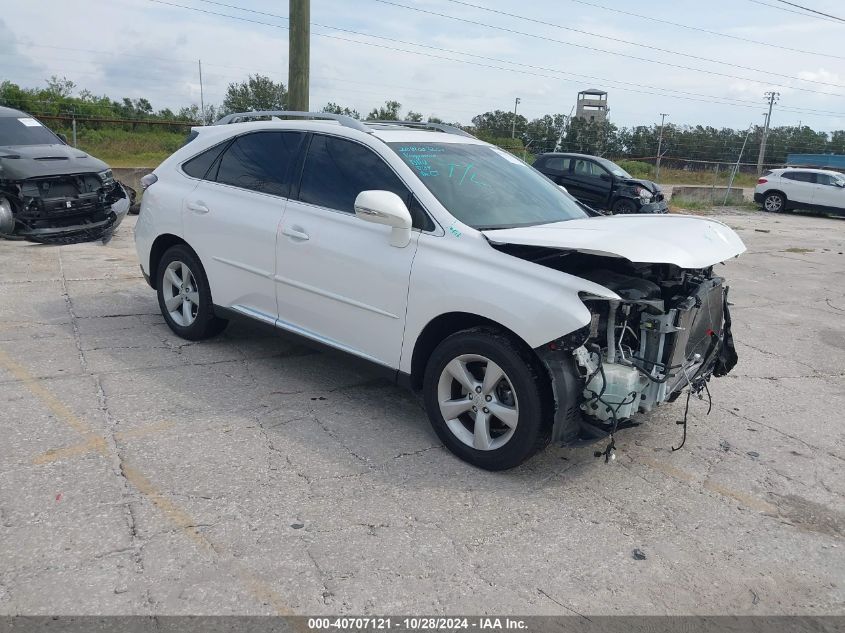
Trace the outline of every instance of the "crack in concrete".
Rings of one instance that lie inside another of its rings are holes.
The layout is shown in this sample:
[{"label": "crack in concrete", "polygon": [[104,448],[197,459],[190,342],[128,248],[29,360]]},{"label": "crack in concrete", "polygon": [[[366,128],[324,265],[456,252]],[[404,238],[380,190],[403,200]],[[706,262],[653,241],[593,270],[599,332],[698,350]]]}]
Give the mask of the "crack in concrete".
[{"label": "crack in concrete", "polygon": [[778,434],[798,442],[815,451],[821,452],[844,462],[845,458],[835,454],[831,451],[825,451],[825,449],[810,443],[797,436],[790,434],[775,427],[755,419],[748,417],[737,412],[732,409],[720,405],[714,404],[714,408],[717,408],[745,421],[754,424],[764,427]]},{"label": "crack in concrete", "polygon": [[392,457],[393,460],[408,456],[416,456],[429,451],[440,448],[444,448],[444,445],[441,443],[420,449],[415,451],[407,452],[402,452]]}]

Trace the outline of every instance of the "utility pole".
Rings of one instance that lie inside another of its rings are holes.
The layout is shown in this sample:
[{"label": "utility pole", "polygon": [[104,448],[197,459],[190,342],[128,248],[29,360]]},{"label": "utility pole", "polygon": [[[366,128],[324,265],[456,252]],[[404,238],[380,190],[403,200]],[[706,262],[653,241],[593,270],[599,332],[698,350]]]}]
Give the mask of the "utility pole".
[{"label": "utility pole", "polygon": [[202,67],[201,64],[201,60],[198,60],[199,76],[200,89],[201,107],[201,120],[203,125],[205,125],[204,94],[203,89]]},{"label": "utility pole", "polygon": [[289,38],[289,75],[288,98],[287,109],[295,111],[309,111],[310,39],[310,0],[289,0],[289,19],[290,23]]},{"label": "utility pole", "polygon": [[659,178],[661,157],[662,141],[664,126],[665,119],[668,115],[668,113],[660,113],[661,117],[661,127],[660,125],[658,144],[656,161],[655,172],[655,180],[656,182]]},{"label": "utility pole", "polygon": [[730,192],[734,181],[739,169],[744,151],[752,129],[753,129],[753,123],[749,125],[749,126],[741,149],[738,156],[736,163],[733,168],[731,174],[723,203],[723,205],[727,205]]},{"label": "utility pole", "polygon": [[761,141],[758,159],[757,170],[757,175],[759,178],[762,174],[766,148],[768,134],[770,129],[771,117],[773,106],[779,98],[780,94],[778,92],[771,91],[764,93],[769,102],[768,112],[766,116],[765,125]]},{"label": "utility pole", "polygon": [[515,138],[515,128],[517,112],[517,107],[521,101],[522,100],[518,97],[515,98],[514,114],[512,122],[512,138]]}]

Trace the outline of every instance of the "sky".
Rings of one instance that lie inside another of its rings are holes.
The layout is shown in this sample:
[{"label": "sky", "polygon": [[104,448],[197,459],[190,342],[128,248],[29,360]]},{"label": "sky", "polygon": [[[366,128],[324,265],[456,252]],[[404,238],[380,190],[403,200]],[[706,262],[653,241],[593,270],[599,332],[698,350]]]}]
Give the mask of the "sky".
[{"label": "sky", "polygon": [[[811,16],[777,0],[467,0],[311,0],[311,110],[320,110],[329,100],[365,113],[389,98],[402,102],[403,108],[466,124],[477,114],[494,109],[513,110],[515,97],[520,97],[519,112],[531,119],[549,113],[569,114],[581,89],[598,88],[607,91],[611,120],[619,126],[653,125],[667,112],[667,123],[743,128],[762,122],[766,108],[765,91],[781,93],[772,118],[772,126],[804,124],[825,132],[845,127],[845,22]],[[65,76],[82,88],[117,99],[145,97],[157,108],[175,109],[201,101],[197,59],[202,59],[204,103],[221,103],[228,84],[258,72],[288,84],[288,2],[281,0],[0,0],[0,77],[28,87],[42,86],[49,75]],[[791,0],[795,3],[845,19],[843,0]]]}]

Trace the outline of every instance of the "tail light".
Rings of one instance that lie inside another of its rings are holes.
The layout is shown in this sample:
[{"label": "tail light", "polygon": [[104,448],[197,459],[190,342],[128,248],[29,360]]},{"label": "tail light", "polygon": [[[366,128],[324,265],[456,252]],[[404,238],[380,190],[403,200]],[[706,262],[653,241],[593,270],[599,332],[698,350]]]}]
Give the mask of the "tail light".
[{"label": "tail light", "polygon": [[759,178],[757,182],[757,184],[764,184],[768,182],[769,181],[765,178]]},{"label": "tail light", "polygon": [[151,173],[142,177],[140,180],[141,187],[144,191],[157,181],[157,176]]}]

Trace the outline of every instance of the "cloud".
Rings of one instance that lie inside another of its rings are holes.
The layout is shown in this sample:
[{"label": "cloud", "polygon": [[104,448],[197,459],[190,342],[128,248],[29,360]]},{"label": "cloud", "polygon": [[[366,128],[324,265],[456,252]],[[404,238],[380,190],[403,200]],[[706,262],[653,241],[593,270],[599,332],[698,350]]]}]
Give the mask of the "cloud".
[{"label": "cloud", "polygon": [[[672,64],[689,66],[747,78],[733,79],[591,51],[450,20],[368,0],[322,0],[312,4],[312,22],[410,42],[406,45],[312,26],[311,60],[312,106],[318,109],[329,100],[366,112],[390,98],[402,101],[404,108],[463,122],[488,109],[511,110],[515,96],[521,97],[520,112],[529,117],[570,110],[580,89],[596,87],[608,90],[612,121],[620,125],[651,123],[658,112],[670,112],[674,122],[744,127],[762,111],[762,93],[769,88],[781,91],[783,105],[845,111],[842,99],[813,94],[805,89],[845,94],[840,88],[777,78],[772,72],[845,86],[832,61],[676,28],[561,0],[542,0],[514,5],[513,0],[485,0],[485,6],[599,33],[605,37],[593,37],[496,15],[443,0],[396,0],[404,4]],[[97,94],[148,98],[156,108],[184,106],[200,102],[197,60],[202,58],[205,104],[222,102],[228,84],[258,72],[287,83],[287,30],[140,0],[29,0],[4,7],[0,41],[4,77],[30,87],[52,74],[64,75]],[[676,0],[652,0],[641,12],[715,29],[752,27],[745,36],[810,50],[837,51],[838,35],[825,22],[795,30],[790,14],[757,10],[751,3],[717,0],[679,14]],[[177,4],[286,27],[286,20],[203,3],[198,0],[170,0]],[[714,64],[610,41],[610,36],[726,61],[731,65]],[[661,93],[669,89],[747,101],[742,104],[724,106]],[[286,16],[287,4],[272,0],[251,0],[251,9]],[[819,128],[830,129],[836,119],[819,115],[804,120]],[[767,33],[766,29],[792,29],[788,40]],[[502,59],[509,63],[484,60],[469,55]],[[801,88],[778,88],[776,84],[793,84]],[[560,74],[530,67],[556,68]],[[28,26],[38,23],[37,38]],[[49,46],[62,46],[81,50],[58,50]],[[739,69],[737,64],[769,72]]]}]

